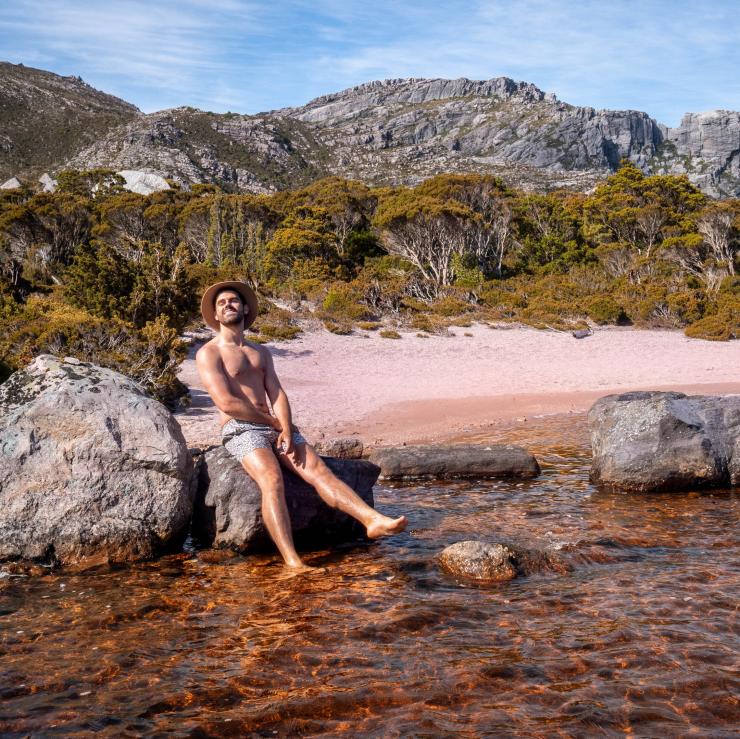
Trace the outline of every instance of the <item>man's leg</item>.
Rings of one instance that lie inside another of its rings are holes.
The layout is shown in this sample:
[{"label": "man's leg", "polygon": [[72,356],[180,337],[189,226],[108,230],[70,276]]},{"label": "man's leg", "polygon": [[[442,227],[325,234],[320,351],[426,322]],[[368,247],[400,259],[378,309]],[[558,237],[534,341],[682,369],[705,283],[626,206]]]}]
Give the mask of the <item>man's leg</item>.
[{"label": "man's leg", "polygon": [[300,569],[310,569],[302,561],[294,546],[291,524],[285,500],[283,474],[275,454],[270,448],[257,448],[246,455],[241,462],[243,467],[259,486],[262,497],[262,514],[265,525],[272,539],[289,567]]},{"label": "man's leg", "polygon": [[395,519],[383,515],[368,505],[347,485],[335,476],[309,444],[295,444],[293,456],[278,452],[279,462],[313,486],[324,501],[332,508],[337,508],[353,517],[365,526],[369,538],[377,538],[382,536],[401,532],[406,528],[407,522],[405,515]]}]

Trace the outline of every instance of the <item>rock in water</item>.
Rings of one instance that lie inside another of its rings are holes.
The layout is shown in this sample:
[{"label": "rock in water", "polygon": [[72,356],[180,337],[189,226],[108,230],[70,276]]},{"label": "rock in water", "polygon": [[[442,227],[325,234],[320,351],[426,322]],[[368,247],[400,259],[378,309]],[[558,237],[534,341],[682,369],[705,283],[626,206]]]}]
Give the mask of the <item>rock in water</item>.
[{"label": "rock in water", "polygon": [[520,446],[507,445],[457,444],[453,445],[425,445],[377,448],[370,456],[370,460],[381,468],[381,479],[397,480],[427,478],[442,479],[465,478],[496,478],[500,477],[533,478],[539,474],[540,469],[535,457]]},{"label": "rock in water", "polygon": [[590,476],[592,481],[605,487],[641,492],[678,490],[702,487],[740,486],[740,396],[689,396],[674,392],[632,392],[600,398],[589,411],[593,457]]},{"label": "rock in water", "polygon": [[551,555],[541,551],[531,550],[509,543],[498,543],[492,544],[474,540],[469,540],[450,545],[441,552],[438,559],[441,569],[454,576],[483,583],[501,582],[543,571],[563,573],[570,571],[570,566]]},{"label": "rock in water", "polygon": [[[243,553],[260,550],[271,545],[269,536],[264,526],[261,511],[261,495],[257,485],[232,455],[221,446],[204,453],[201,461],[192,530],[195,537],[204,544],[219,548],[228,547]],[[286,499],[296,544],[326,544],[357,539],[364,536],[364,527],[345,514],[326,505],[313,488],[291,473],[283,471]],[[379,470],[375,464],[362,460],[323,458],[330,469],[356,492],[368,505],[373,505],[373,485],[377,479]]]},{"label": "rock in water", "polygon": [[150,557],[182,540],[192,514],[193,466],[180,427],[163,405],[147,396],[137,384],[119,373],[76,360],[42,355],[24,369],[13,374],[0,388],[0,559],[44,559],[64,564],[131,561]]}]

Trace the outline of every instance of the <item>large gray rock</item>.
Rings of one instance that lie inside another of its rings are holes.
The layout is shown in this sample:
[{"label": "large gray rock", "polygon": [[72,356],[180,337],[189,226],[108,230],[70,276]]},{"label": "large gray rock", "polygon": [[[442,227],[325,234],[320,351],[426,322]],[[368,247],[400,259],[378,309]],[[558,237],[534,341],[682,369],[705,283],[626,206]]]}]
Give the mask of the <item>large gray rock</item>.
[{"label": "large gray rock", "polygon": [[[192,529],[193,534],[201,543],[218,548],[230,548],[242,553],[257,551],[271,546],[269,536],[264,526],[261,511],[261,495],[257,485],[236,460],[222,447],[216,447],[206,452],[200,461],[198,483]],[[347,515],[326,505],[313,488],[291,473],[284,471],[286,501],[296,544],[324,544],[355,540],[364,536],[364,528]],[[372,463],[362,460],[323,458],[331,470],[372,507],[374,501],[372,488],[378,476],[379,469]]]},{"label": "large gray rock", "polygon": [[551,554],[536,550],[531,550],[509,543],[498,543],[492,544],[474,540],[467,540],[448,546],[439,554],[438,563],[442,569],[455,577],[482,583],[491,583],[507,581],[520,576],[525,576],[544,571],[563,573],[570,570],[569,566]]},{"label": "large gray rock", "polygon": [[590,476],[593,482],[606,487],[643,492],[740,485],[740,396],[689,396],[673,392],[634,392],[603,397],[589,411],[593,457]]},{"label": "large gray rock", "polygon": [[131,561],[149,557],[182,541],[192,513],[192,462],[178,423],[163,405],[147,396],[135,382],[116,372],[74,360],[43,355],[0,385],[0,560],[19,559],[51,560],[62,564]]},{"label": "large gray rock", "polygon": [[378,448],[371,453],[370,460],[381,468],[380,479],[393,480],[431,478],[435,479],[512,477],[517,478],[534,478],[540,473],[536,458],[520,446],[509,445],[457,444],[453,445],[425,445]]}]

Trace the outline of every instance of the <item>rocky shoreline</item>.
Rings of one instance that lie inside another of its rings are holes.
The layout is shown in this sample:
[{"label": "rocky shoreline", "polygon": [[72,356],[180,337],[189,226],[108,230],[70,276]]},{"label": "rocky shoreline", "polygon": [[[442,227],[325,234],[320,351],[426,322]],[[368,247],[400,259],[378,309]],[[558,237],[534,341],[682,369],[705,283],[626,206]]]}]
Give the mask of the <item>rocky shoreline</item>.
[{"label": "rocky shoreline", "polygon": [[[189,451],[178,422],[164,406],[148,397],[137,384],[118,373],[73,359],[41,355],[0,387],[0,561],[24,561],[81,568],[145,560],[180,547],[188,531],[204,547],[227,548],[244,554],[270,545],[261,515],[261,496],[255,483],[222,447]],[[740,485],[740,396],[714,397],[658,392],[635,392],[601,398],[590,411],[593,453],[591,480],[606,490],[632,492],[670,491]],[[369,460],[326,457],[331,469],[372,505],[376,479],[534,478],[541,471],[537,460],[524,448],[513,445],[390,446],[373,450]],[[451,573],[481,581],[501,581],[539,569],[558,571],[560,566],[546,554],[528,553],[513,545],[470,542],[440,556],[441,566]],[[353,520],[325,505],[308,485],[286,473],[286,498],[298,541],[306,545],[363,539],[364,532]],[[358,446],[350,439],[325,446],[349,457],[358,457]]]}]

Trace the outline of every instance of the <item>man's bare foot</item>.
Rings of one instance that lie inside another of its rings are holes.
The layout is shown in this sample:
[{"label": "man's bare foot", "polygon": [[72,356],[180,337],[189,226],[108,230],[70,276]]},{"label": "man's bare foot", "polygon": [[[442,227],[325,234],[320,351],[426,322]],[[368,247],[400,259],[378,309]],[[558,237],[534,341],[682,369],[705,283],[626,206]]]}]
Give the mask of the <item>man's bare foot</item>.
[{"label": "man's bare foot", "polygon": [[395,519],[378,514],[378,518],[372,522],[367,527],[367,534],[368,538],[373,539],[388,535],[396,534],[402,532],[406,527],[408,522],[405,516],[401,516]]},{"label": "man's bare foot", "polygon": [[302,563],[299,565],[288,565],[287,562],[282,574],[278,576],[278,580],[287,580],[304,575],[311,575],[322,574],[326,572],[326,568],[313,566]]},{"label": "man's bare foot", "polygon": [[324,572],[326,568],[312,566],[305,563],[301,560],[291,561],[293,560],[284,562],[287,569],[292,575],[299,574],[306,572]]}]

